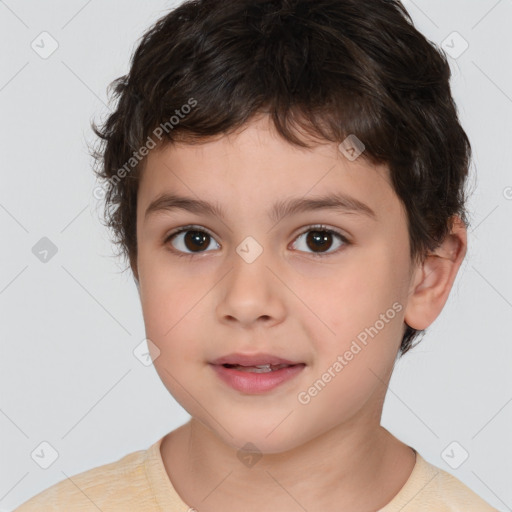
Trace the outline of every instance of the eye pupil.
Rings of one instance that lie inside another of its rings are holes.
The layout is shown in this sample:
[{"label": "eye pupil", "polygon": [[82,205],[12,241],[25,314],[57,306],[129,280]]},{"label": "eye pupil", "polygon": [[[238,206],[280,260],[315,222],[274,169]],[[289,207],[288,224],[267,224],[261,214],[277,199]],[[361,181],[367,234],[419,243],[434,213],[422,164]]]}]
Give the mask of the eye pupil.
[{"label": "eye pupil", "polygon": [[[298,248],[300,252],[306,252],[311,251],[310,254],[321,256],[333,253],[328,251],[332,248],[335,238],[339,239],[342,246],[350,245],[346,238],[337,232],[322,226],[310,226],[309,230],[302,232],[298,239],[302,239],[302,245],[305,239],[306,250]],[[173,233],[165,240],[173,245],[175,244],[171,241],[179,235],[180,239],[179,244],[184,244],[184,248],[175,247],[175,251],[179,253],[192,255],[207,252],[212,239],[215,240],[209,233],[201,229],[192,229],[192,226],[186,226],[182,229]]]},{"label": "eye pupil", "polygon": [[197,249],[201,250],[207,248],[209,244],[208,242],[209,234],[199,231],[188,230],[185,234],[184,238],[184,242],[188,250],[193,251]]},{"label": "eye pupil", "polygon": [[[332,244],[332,238],[330,233],[326,231],[320,231],[310,231],[307,238],[308,247],[313,250],[320,248],[321,249],[329,249]],[[312,243],[313,247],[308,244]],[[331,238],[331,240],[328,239]]]}]

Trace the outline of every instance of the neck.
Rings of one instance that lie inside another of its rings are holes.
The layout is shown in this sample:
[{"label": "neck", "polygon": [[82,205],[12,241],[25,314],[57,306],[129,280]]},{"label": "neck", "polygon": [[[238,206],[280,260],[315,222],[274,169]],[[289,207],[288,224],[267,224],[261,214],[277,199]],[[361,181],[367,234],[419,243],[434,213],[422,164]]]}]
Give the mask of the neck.
[{"label": "neck", "polygon": [[282,453],[266,454],[245,464],[237,457],[238,450],[228,445],[206,426],[194,419],[165,437],[161,447],[162,457],[168,474],[177,492],[187,504],[203,512],[226,510],[258,511],[271,509],[280,511],[315,510],[331,511],[350,510],[354,512],[380,509],[395,496],[408,478],[415,463],[414,451],[394,437],[376,421],[353,419],[360,423],[355,429],[353,424],[340,425],[293,449]]}]

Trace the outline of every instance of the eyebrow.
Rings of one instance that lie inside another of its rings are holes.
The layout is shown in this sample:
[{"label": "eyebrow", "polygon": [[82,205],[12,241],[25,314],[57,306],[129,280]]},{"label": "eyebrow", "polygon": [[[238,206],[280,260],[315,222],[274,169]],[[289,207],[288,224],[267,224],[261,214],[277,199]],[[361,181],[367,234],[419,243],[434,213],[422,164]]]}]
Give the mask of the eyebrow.
[{"label": "eyebrow", "polygon": [[[377,215],[369,206],[355,198],[341,193],[331,193],[326,195],[308,198],[293,198],[277,202],[273,205],[268,214],[271,221],[277,223],[285,217],[304,212],[328,209],[347,213],[363,215],[377,221]],[[151,215],[159,212],[170,211],[181,209],[192,213],[210,215],[225,220],[226,216],[222,207],[217,203],[213,204],[203,200],[173,194],[163,193],[150,203],[144,215],[145,220]]]}]

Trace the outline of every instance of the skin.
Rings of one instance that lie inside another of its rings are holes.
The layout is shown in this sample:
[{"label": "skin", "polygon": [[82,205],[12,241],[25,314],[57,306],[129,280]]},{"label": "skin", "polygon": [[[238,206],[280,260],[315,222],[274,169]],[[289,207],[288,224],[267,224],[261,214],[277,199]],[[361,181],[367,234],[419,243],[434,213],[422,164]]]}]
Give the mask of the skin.
[{"label": "skin", "polygon": [[[154,366],[167,389],[192,417],[189,422],[165,436],[160,450],[170,480],[183,501],[200,512],[273,510],[374,511],[388,504],[406,482],[415,464],[415,452],[379,425],[385,394],[406,324],[418,329],[426,329],[441,312],[466,252],[466,229],[456,216],[451,233],[437,251],[416,267],[411,264],[405,211],[391,185],[387,167],[370,165],[363,155],[351,162],[331,143],[318,144],[312,149],[302,149],[281,139],[265,115],[252,120],[239,132],[197,144],[168,144],[152,150],[146,159],[138,194],[137,226],[138,254],[132,268],[137,279],[147,336],[153,343]],[[252,353],[265,352],[306,364],[301,374],[265,394],[252,395],[233,390],[217,377],[208,361],[235,352]],[[273,203],[291,197],[315,196],[335,191],[344,192],[374,209],[376,220],[360,214],[329,210],[298,213],[274,223],[266,215]],[[325,373],[365,328],[371,326],[397,302],[403,308],[305,405],[296,398]],[[165,191],[218,203],[226,212],[226,220],[176,209],[144,217],[150,201]],[[165,243],[170,231],[192,223],[214,233],[194,257],[178,257],[171,249],[192,253],[182,234]],[[345,245],[333,233],[324,252],[305,240],[314,223],[341,231],[351,244]],[[235,250],[250,235],[264,248],[262,254],[249,264]],[[262,457],[249,467],[237,457],[238,450],[250,441]]]}]

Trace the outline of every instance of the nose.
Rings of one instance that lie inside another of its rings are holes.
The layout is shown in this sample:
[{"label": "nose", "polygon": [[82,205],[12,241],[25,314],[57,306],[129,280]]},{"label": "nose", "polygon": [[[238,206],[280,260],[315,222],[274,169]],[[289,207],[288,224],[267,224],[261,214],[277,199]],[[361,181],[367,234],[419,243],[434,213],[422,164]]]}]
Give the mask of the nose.
[{"label": "nose", "polygon": [[270,326],[282,321],[285,314],[285,307],[284,298],[285,288],[282,282],[277,278],[275,270],[270,267],[268,259],[264,256],[264,252],[253,261],[246,259],[235,252],[230,261],[232,268],[221,284],[216,310],[219,320],[224,323],[237,324],[244,327],[256,326],[263,324]]}]

